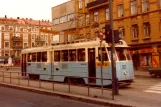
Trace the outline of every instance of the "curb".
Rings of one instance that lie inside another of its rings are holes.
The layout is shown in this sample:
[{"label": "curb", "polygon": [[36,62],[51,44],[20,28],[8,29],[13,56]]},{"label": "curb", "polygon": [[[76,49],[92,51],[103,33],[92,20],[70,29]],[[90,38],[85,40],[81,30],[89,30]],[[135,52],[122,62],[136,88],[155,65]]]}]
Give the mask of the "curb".
[{"label": "curb", "polygon": [[84,102],[95,104],[106,106],[113,107],[134,107],[132,106],[126,105],[113,103],[106,101],[101,101],[101,100],[96,98],[92,99],[90,97],[80,96],[72,95],[64,93],[53,91],[42,89],[35,88],[31,87],[24,86],[20,86],[12,84],[0,83],[0,86],[12,88],[16,89],[23,90],[31,92],[35,92],[40,94],[44,94],[54,96],[59,96],[63,98],[66,98],[79,101]]},{"label": "curb", "polygon": [[151,76],[149,75],[135,75],[135,77],[144,78],[151,78]]}]

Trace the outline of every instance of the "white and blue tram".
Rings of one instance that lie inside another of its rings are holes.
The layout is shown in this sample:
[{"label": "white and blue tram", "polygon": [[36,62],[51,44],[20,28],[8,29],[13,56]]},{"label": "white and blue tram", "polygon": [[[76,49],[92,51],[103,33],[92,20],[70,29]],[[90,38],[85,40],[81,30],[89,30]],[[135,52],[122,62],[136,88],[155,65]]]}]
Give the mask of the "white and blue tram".
[{"label": "white and blue tram", "polygon": [[[50,46],[38,47],[27,48],[22,50],[22,64],[21,62],[22,67],[21,69],[23,76],[27,76],[30,78],[35,78],[43,80],[55,81],[60,82],[67,82],[69,77],[71,82],[83,83],[88,84],[100,85],[102,84],[100,79],[94,79],[97,78],[101,78],[112,79],[111,60],[111,47],[107,44],[109,43],[102,42],[102,46],[100,48],[100,42],[99,40],[95,40],[93,41],[88,41],[75,43],[65,44],[59,44]],[[117,77],[119,82],[123,82],[130,83],[132,82],[134,78],[134,74],[133,63],[129,52],[129,48],[125,41],[121,40],[120,39],[120,43],[115,45],[116,50],[114,54],[114,58],[116,62],[116,71]],[[109,85],[111,84],[111,80],[103,80],[103,85]],[[103,62],[101,67],[101,54],[102,55]],[[93,79],[83,78],[81,77],[90,77]],[[50,76],[52,75],[64,75],[62,76]],[[38,75],[40,74],[47,74],[45,75]],[[75,76],[80,78],[74,78]],[[102,54],[99,53],[102,51]]]}]

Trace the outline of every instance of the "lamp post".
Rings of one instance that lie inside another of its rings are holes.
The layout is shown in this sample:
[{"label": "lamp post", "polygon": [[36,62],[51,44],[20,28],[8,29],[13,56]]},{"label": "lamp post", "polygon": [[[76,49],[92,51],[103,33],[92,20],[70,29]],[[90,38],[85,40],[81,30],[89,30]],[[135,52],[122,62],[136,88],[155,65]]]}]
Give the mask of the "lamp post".
[{"label": "lamp post", "polygon": [[119,91],[118,93],[118,81],[116,73],[116,63],[114,58],[115,52],[115,45],[114,36],[113,21],[113,12],[112,3],[113,5],[112,1],[114,0],[109,0],[109,5],[110,19],[110,26],[112,33],[112,41],[111,52],[112,54],[111,55],[112,69],[112,94],[114,95],[118,95]]}]

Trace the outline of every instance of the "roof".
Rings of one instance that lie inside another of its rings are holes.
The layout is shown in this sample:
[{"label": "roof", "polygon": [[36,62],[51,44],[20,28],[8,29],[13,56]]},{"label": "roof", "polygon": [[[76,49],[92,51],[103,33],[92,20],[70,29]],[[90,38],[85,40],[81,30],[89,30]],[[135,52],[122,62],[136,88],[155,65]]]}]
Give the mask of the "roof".
[{"label": "roof", "polygon": [[15,24],[28,25],[39,26],[43,26],[52,27],[52,23],[48,20],[49,21],[43,20],[34,20],[30,18],[31,19],[26,18],[25,20],[25,18],[21,18],[21,20],[18,16],[17,19],[10,18],[6,18],[0,17],[0,23],[4,23],[8,24],[6,23],[11,24]]}]

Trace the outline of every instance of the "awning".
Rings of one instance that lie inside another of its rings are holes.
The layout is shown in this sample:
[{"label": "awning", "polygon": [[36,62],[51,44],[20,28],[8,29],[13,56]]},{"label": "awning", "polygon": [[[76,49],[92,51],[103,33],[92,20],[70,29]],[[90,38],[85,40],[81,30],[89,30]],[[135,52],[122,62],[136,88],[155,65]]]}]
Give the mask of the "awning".
[{"label": "awning", "polygon": [[0,62],[8,62],[8,56],[0,56]]}]

